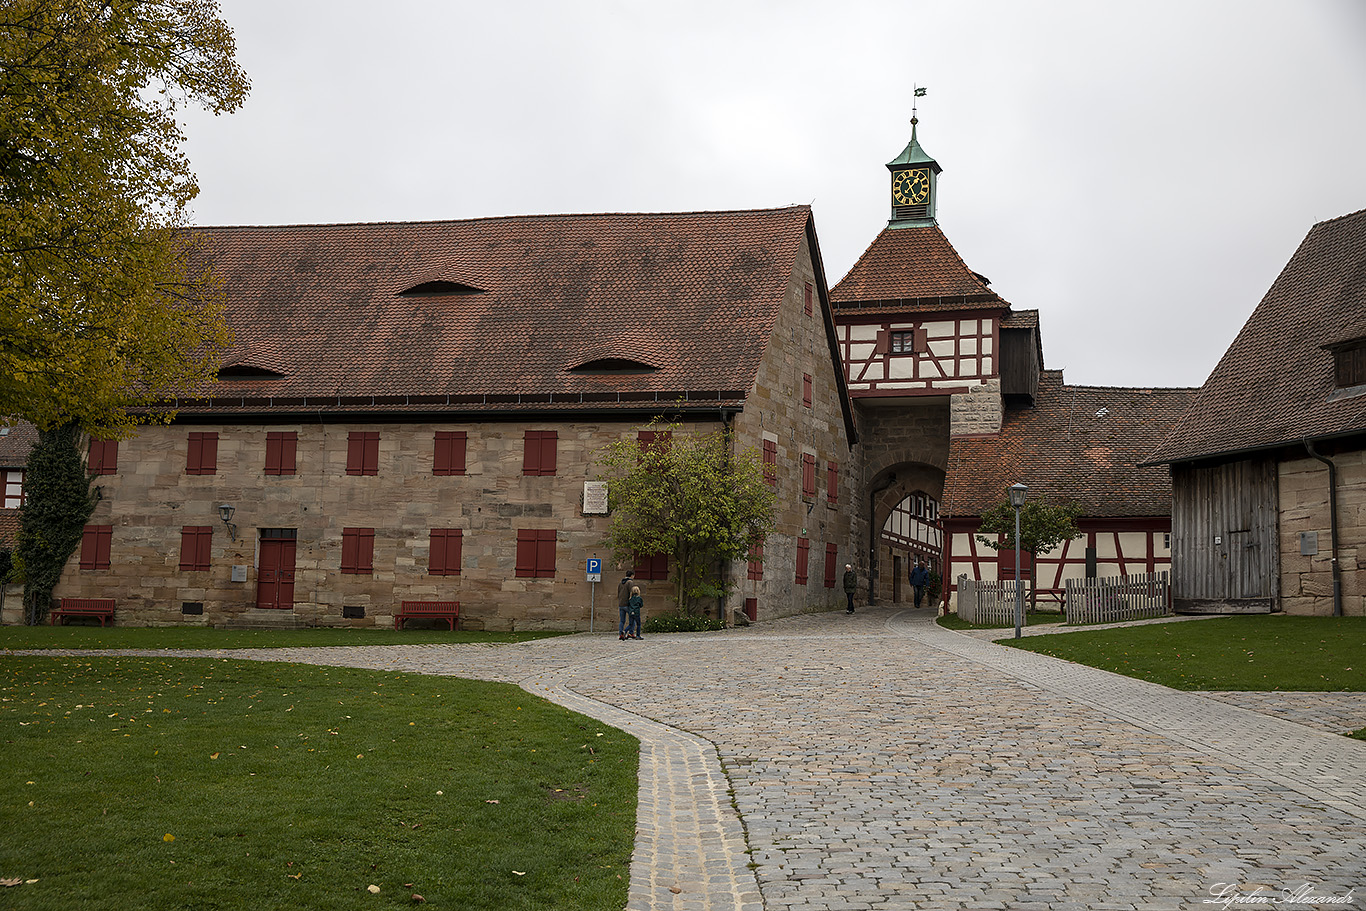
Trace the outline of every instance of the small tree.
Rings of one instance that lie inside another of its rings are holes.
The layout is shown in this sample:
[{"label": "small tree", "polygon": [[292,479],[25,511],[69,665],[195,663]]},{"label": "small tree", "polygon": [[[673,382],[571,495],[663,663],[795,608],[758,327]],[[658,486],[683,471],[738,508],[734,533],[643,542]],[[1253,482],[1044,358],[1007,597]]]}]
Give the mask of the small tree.
[{"label": "small tree", "polygon": [[637,555],[668,554],[679,608],[690,613],[696,599],[724,594],[730,583],[717,570],[745,556],[774,529],[775,492],[764,480],[761,457],[754,449],[734,453],[734,436],[726,428],[708,433],[683,433],[679,424],[654,421],[647,428],[655,433],[654,442],[642,443],[637,437],[614,442],[596,454],[601,476],[608,481],[611,518],[605,543],[618,562],[633,562]]},{"label": "small tree", "polygon": [[20,517],[21,524],[14,557],[25,578],[24,600],[26,621],[30,624],[40,623],[48,612],[53,591],[68,560],[80,544],[84,525],[94,510],[95,498],[77,444],[81,434],[74,423],[67,423],[51,430],[40,431],[39,439],[28,455],[25,479],[27,495]]},{"label": "small tree", "polygon": [[[1031,554],[1031,567],[1037,557],[1048,553],[1063,542],[1077,536],[1079,532],[1076,520],[1082,513],[1080,505],[1072,502],[1061,505],[1052,505],[1036,500],[1025,502],[1020,511],[1020,550]],[[977,537],[983,545],[998,550],[1015,550],[1015,510],[1008,500],[1000,503],[982,515]],[[1035,573],[1031,572],[1031,605],[1034,601]],[[993,536],[998,534],[1005,537],[999,542]]]}]

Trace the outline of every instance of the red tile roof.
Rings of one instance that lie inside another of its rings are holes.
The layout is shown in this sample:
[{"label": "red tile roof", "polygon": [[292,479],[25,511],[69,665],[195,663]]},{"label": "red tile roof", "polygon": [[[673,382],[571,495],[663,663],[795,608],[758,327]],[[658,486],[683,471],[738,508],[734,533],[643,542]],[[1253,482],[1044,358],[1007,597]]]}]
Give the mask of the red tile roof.
[{"label": "red tile roof", "polygon": [[0,427],[0,468],[16,468],[26,466],[30,449],[38,442],[38,430],[34,425],[23,421],[17,421],[7,427]]},{"label": "red tile roof", "polygon": [[[742,400],[756,375],[810,220],[809,206],[778,209],[703,213],[539,216],[413,223],[201,228],[204,252],[225,282],[229,323],[237,338],[226,365],[282,373],[279,379],[223,379],[213,387],[213,410],[399,411],[643,408],[684,397],[711,405]],[[632,358],[658,369],[638,374],[588,375],[568,371],[595,357]],[[206,412],[207,404],[181,402],[181,413]]]},{"label": "red tile roof", "polygon": [[1366,432],[1366,395],[1334,396],[1334,356],[1321,346],[1366,336],[1366,209],[1314,225],[1203,386],[1193,406],[1149,458],[1164,463],[1273,448],[1303,440]]},{"label": "red tile roof", "polygon": [[992,306],[1007,307],[1007,303],[990,289],[985,278],[969,269],[942,231],[937,225],[903,228],[886,228],[879,234],[849,272],[831,291],[831,299],[837,311],[857,308],[859,312],[886,310],[924,310],[979,309]]},{"label": "red tile roof", "polygon": [[1145,389],[1064,385],[1062,371],[1043,371],[1033,406],[1007,408],[999,436],[951,439],[942,511],[946,517],[976,516],[1006,499],[1006,488],[1019,481],[1029,486],[1029,497],[1055,503],[1077,501],[1091,517],[1157,517],[1170,515],[1171,491],[1169,472],[1162,466],[1139,468],[1134,466],[1166,434],[1194,399],[1195,389]]}]

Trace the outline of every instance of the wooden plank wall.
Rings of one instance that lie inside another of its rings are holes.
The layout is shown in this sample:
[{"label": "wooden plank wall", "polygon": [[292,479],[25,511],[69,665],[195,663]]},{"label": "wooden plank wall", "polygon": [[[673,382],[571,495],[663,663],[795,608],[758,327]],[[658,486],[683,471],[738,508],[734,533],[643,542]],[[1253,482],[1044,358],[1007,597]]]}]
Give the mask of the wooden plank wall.
[{"label": "wooden plank wall", "polygon": [[1267,458],[1238,461],[1210,467],[1172,466],[1173,497],[1172,544],[1173,600],[1179,609],[1184,602],[1220,602],[1275,601],[1277,597],[1277,569],[1279,564],[1277,530],[1278,499],[1275,461]]}]

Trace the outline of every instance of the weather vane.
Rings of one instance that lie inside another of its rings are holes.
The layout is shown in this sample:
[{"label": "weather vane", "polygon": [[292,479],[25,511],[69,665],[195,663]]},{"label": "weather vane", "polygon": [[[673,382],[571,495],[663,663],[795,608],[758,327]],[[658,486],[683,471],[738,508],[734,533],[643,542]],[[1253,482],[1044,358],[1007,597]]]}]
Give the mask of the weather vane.
[{"label": "weather vane", "polygon": [[925,87],[918,87],[913,82],[913,106],[911,123],[913,127],[918,123],[916,108],[916,103],[915,99],[921,97],[925,96],[927,91]]}]

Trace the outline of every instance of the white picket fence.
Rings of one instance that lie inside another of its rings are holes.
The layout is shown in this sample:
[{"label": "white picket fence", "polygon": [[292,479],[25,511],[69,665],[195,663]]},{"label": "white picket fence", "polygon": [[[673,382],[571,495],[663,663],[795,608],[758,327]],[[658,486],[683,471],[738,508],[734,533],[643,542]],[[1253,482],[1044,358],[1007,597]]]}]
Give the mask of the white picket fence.
[{"label": "white picket fence", "polygon": [[1067,579],[1065,601],[1066,621],[1068,625],[1117,622],[1165,616],[1171,614],[1170,581],[1169,571],[1163,572],[1094,579]]},{"label": "white picket fence", "polygon": [[[957,578],[957,611],[959,618],[969,623],[986,626],[1013,626],[1015,621],[1017,586],[1021,584],[1014,581],[978,581],[969,579],[965,573]],[[1025,599],[1027,608],[1028,597],[1026,592]]]}]

